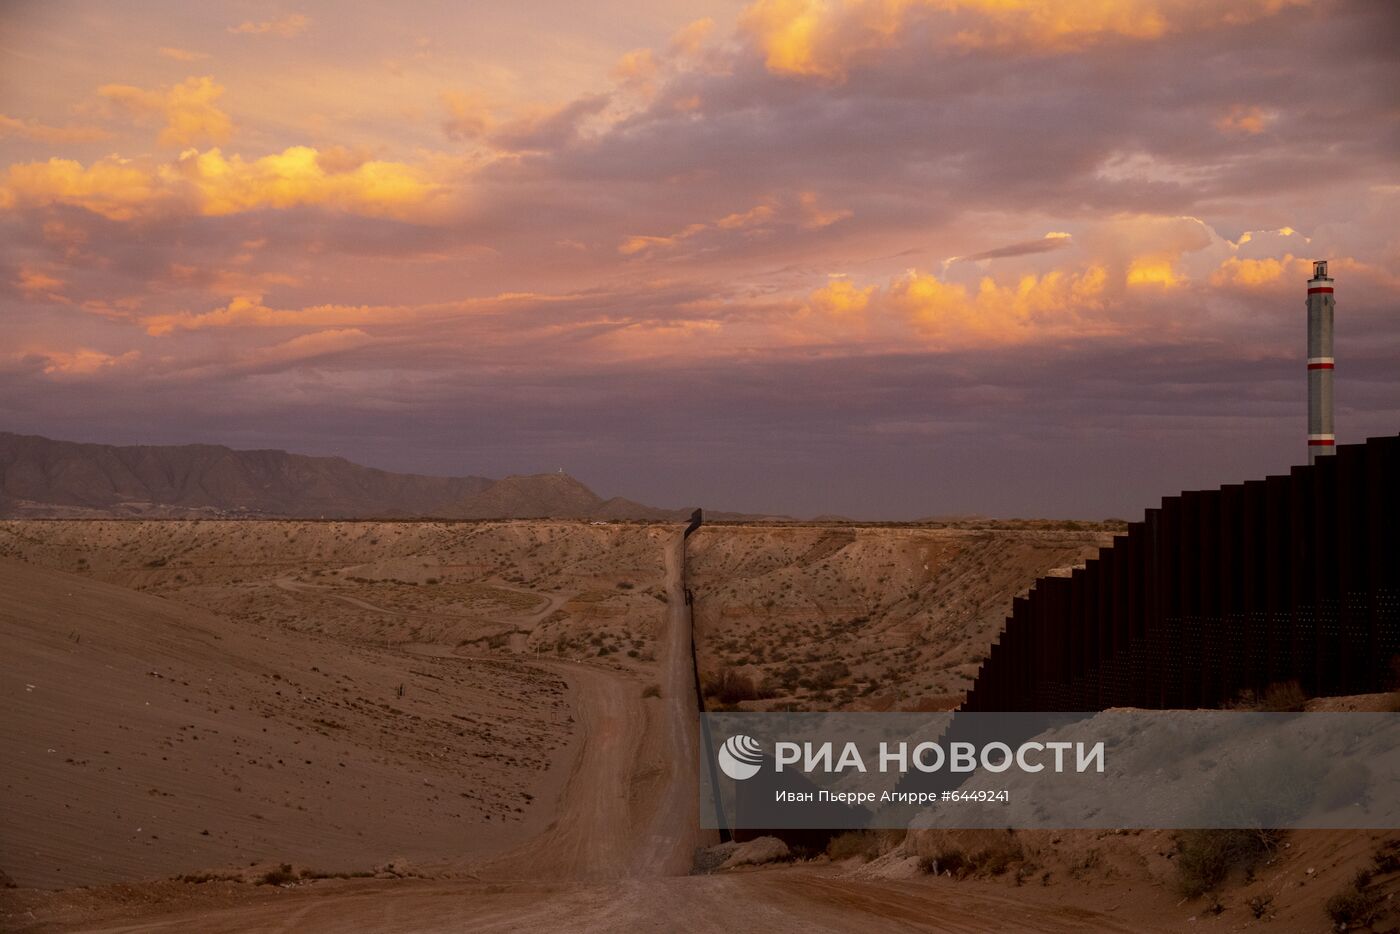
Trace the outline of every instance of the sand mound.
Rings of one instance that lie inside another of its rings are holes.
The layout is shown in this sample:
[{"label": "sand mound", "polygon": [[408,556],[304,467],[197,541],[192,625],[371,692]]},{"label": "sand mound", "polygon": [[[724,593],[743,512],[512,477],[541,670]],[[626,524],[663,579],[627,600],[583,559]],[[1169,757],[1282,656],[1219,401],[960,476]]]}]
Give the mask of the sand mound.
[{"label": "sand mound", "polygon": [[327,871],[365,870],[397,854],[417,863],[492,852],[528,834],[540,821],[532,802],[555,794],[560,776],[549,769],[571,738],[566,685],[559,677],[527,666],[428,659],[338,644],[313,635],[280,630],[248,631],[211,612],[82,577],[0,560],[0,640],[0,674],[6,715],[0,723],[0,785],[8,801],[3,811],[4,871],[22,886],[66,886],[155,877],[207,868],[285,860]]}]

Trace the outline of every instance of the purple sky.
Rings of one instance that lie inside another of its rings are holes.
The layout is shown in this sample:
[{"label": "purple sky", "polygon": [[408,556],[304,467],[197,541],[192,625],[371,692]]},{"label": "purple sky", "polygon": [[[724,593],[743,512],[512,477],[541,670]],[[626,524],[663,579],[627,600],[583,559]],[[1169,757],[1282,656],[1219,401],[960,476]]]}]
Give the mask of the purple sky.
[{"label": "purple sky", "polygon": [[1337,429],[1342,444],[1400,428],[1400,11],[1393,3],[1290,0],[759,0],[755,2],[398,4],[230,2],[113,4],[18,0],[0,14],[0,428],[112,443],[212,442],[330,454],[393,470],[498,475],[566,469],[600,491],[664,505],[887,518],[959,513],[1134,518],[1164,494],[1274,473],[1304,459],[1304,292],[1312,258],[1330,258],[1337,287]]}]

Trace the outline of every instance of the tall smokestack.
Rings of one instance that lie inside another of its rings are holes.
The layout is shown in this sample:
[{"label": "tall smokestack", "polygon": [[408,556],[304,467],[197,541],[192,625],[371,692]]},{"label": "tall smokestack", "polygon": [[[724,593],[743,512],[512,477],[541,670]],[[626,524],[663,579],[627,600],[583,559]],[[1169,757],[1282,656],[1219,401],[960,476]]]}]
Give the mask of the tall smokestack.
[{"label": "tall smokestack", "polygon": [[1317,457],[1333,454],[1335,449],[1333,414],[1333,326],[1334,310],[1333,279],[1328,276],[1328,265],[1325,261],[1314,261],[1314,274],[1308,283],[1307,296],[1308,446],[1309,464],[1315,463]]}]

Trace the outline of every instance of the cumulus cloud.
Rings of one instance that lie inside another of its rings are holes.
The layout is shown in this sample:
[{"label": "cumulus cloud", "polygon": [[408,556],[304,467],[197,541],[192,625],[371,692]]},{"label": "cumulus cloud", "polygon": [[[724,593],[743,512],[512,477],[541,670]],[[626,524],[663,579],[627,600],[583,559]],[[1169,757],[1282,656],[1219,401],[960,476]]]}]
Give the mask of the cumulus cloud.
[{"label": "cumulus cloud", "polygon": [[146,166],[111,156],[85,166],[74,160],[59,159],[11,165],[0,191],[0,210],[63,204],[80,207],[111,220],[123,221],[166,214],[227,215],[257,210],[313,206],[346,213],[391,217],[402,216],[428,203],[441,189],[426,168],[397,162],[365,161],[351,166],[337,153],[325,163],[315,148],[299,146],[248,161],[236,154],[227,157],[219,148],[204,151],[188,150],[173,162]]},{"label": "cumulus cloud", "polygon": [[161,181],[149,172],[121,158],[108,157],[84,166],[75,160],[54,158],[41,162],[9,165],[4,185],[0,187],[0,210],[56,204],[75,205],[112,220],[130,220],[150,207],[162,197]]},{"label": "cumulus cloud", "polygon": [[138,118],[155,115],[166,122],[158,138],[161,146],[180,147],[206,142],[224,143],[233,131],[232,121],[216,104],[225,89],[208,76],[188,78],[178,85],[151,90],[120,84],[107,84],[98,89],[98,95]]}]

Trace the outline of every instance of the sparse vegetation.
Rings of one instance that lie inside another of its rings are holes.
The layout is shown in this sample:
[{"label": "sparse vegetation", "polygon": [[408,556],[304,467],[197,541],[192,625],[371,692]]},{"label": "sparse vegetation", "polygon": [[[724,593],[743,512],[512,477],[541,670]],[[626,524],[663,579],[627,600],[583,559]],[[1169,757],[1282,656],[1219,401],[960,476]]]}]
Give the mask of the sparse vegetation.
[{"label": "sparse vegetation", "polygon": [[299,876],[293,869],[292,864],[284,863],[279,866],[267,871],[256,880],[258,885],[285,885],[297,881]]},{"label": "sparse vegetation", "polygon": [[1183,895],[1193,898],[1217,889],[1234,872],[1242,873],[1248,878],[1255,868],[1271,856],[1281,840],[1281,832],[1274,830],[1201,829],[1184,831],[1177,834],[1175,856],[1177,868],[1177,887]]},{"label": "sparse vegetation", "polygon": [[1379,842],[1373,854],[1373,863],[1377,874],[1387,874],[1400,871],[1400,839],[1393,838]]},{"label": "sparse vegetation", "polygon": [[867,861],[880,854],[881,838],[878,832],[867,830],[845,832],[835,836],[828,842],[826,853],[831,860],[838,861],[856,858]]},{"label": "sparse vegetation", "polygon": [[1258,712],[1300,712],[1305,710],[1308,698],[1297,679],[1284,682],[1276,682],[1269,685],[1261,695],[1248,688],[1238,693],[1235,701],[1227,705],[1230,709]]},{"label": "sparse vegetation", "polygon": [[1370,870],[1360,870],[1348,887],[1330,897],[1324,905],[1324,910],[1338,931],[1346,931],[1371,926],[1380,919],[1385,899],[1381,892],[1371,884],[1373,875]]},{"label": "sparse vegetation", "polygon": [[731,706],[743,701],[757,700],[764,696],[752,677],[730,668],[724,668],[714,677],[704,682],[703,689],[706,696],[715,698],[722,704]]}]

